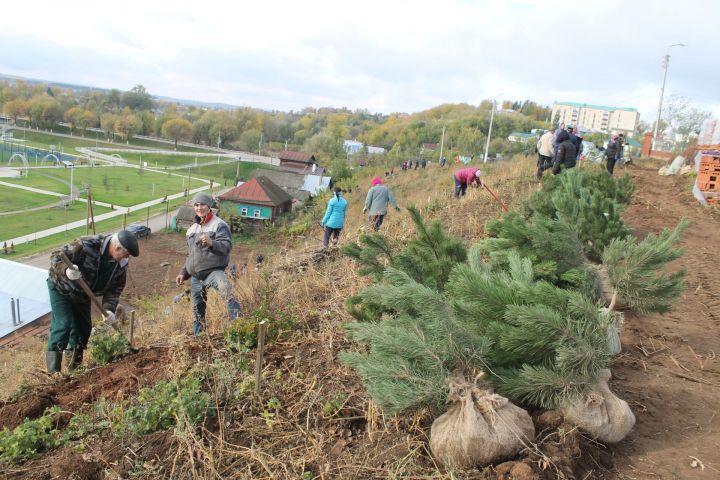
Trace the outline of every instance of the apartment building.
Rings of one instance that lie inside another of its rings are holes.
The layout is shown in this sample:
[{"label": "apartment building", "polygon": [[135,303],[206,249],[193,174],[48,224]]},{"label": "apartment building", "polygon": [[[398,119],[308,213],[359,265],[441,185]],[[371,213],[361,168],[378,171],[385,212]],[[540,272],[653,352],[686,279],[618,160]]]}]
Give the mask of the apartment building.
[{"label": "apartment building", "polygon": [[571,102],[554,102],[551,118],[553,122],[558,123],[572,124],[585,131],[608,133],[612,131],[622,132],[628,135],[633,135],[639,120],[639,113],[635,108],[613,107]]}]

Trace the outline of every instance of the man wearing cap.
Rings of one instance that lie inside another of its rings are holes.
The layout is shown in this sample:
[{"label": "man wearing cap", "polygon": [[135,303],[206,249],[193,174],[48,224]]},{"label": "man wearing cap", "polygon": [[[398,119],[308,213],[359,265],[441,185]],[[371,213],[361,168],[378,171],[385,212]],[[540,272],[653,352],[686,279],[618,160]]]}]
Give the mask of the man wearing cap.
[{"label": "man wearing cap", "polygon": [[[69,373],[75,370],[82,362],[84,350],[87,346],[92,328],[91,315],[91,300],[77,282],[81,277],[95,295],[102,295],[102,304],[106,321],[111,324],[115,323],[115,314],[120,295],[125,287],[129,256],[138,257],[139,251],[137,239],[131,232],[124,230],[114,234],[81,237],[51,254],[51,263],[47,282],[52,313],[46,361],[48,373],[52,374],[60,371],[64,352]],[[65,254],[73,264],[73,268],[67,268],[61,257],[61,253]]]},{"label": "man wearing cap", "polygon": [[465,195],[468,185],[475,183],[481,188],[483,185],[481,179],[481,172],[479,168],[473,167],[468,167],[456,171],[454,174],[455,188],[454,197],[458,198]]},{"label": "man wearing cap", "polygon": [[392,192],[388,187],[384,185],[380,177],[374,177],[371,182],[372,186],[368,191],[363,209],[363,213],[368,213],[368,225],[370,229],[377,232],[382,224],[385,216],[387,215],[387,210],[388,204],[392,204],[397,211],[401,211]]},{"label": "man wearing cap", "polygon": [[191,299],[193,311],[194,335],[199,335],[205,328],[205,319],[207,295],[207,288],[214,288],[227,303],[228,316],[231,320],[235,320],[240,314],[240,305],[234,298],[232,294],[232,286],[225,272],[232,247],[232,238],[229,226],[212,212],[211,208],[214,202],[211,196],[202,192],[195,195],[192,201],[195,214],[194,223],[188,230],[186,234],[186,240],[188,248],[188,256],[184,266],[176,278],[177,285],[182,285],[186,279],[191,279]]}]

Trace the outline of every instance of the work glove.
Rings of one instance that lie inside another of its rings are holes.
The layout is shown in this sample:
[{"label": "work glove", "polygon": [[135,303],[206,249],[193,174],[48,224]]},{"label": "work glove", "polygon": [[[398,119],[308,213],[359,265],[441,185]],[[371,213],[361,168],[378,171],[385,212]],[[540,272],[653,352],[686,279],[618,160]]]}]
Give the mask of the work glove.
[{"label": "work glove", "polygon": [[109,325],[113,325],[117,322],[116,317],[114,313],[108,310],[106,311],[105,312],[105,322],[109,324]]},{"label": "work glove", "polygon": [[65,272],[68,279],[75,281],[81,279],[82,275],[77,266],[78,265],[73,265],[73,268],[67,268]]}]

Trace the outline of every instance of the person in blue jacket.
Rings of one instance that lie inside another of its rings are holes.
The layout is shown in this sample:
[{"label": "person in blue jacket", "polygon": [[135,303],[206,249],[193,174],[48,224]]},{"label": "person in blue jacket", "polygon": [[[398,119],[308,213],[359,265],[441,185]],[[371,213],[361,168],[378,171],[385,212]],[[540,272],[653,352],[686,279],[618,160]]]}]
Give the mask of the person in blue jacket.
[{"label": "person in blue jacket", "polygon": [[323,247],[327,248],[332,237],[333,245],[337,245],[337,241],[344,224],[347,205],[347,201],[342,196],[342,192],[339,187],[335,187],[332,198],[329,200],[325,214],[320,224],[324,229]]}]

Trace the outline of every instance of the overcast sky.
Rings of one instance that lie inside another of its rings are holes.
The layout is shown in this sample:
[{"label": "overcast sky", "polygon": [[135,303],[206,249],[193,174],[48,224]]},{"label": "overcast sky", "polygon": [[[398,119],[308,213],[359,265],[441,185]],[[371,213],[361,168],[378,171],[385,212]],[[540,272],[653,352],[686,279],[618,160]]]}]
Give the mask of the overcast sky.
[{"label": "overcast sky", "polygon": [[[124,90],[142,83],[151,94],[285,111],[324,106],[367,109],[371,112],[417,112],[440,104],[465,102],[476,105],[483,99],[514,100],[529,99],[549,106],[557,100],[636,108],[647,123],[655,120],[662,79],[662,56],[671,53],[665,98],[675,93],[720,117],[720,28],[720,1],[619,0],[562,2],[471,0],[354,1],[336,0],[172,1],[25,1],[5,3],[0,7],[0,73]],[[679,42],[689,46],[667,48]]]}]

